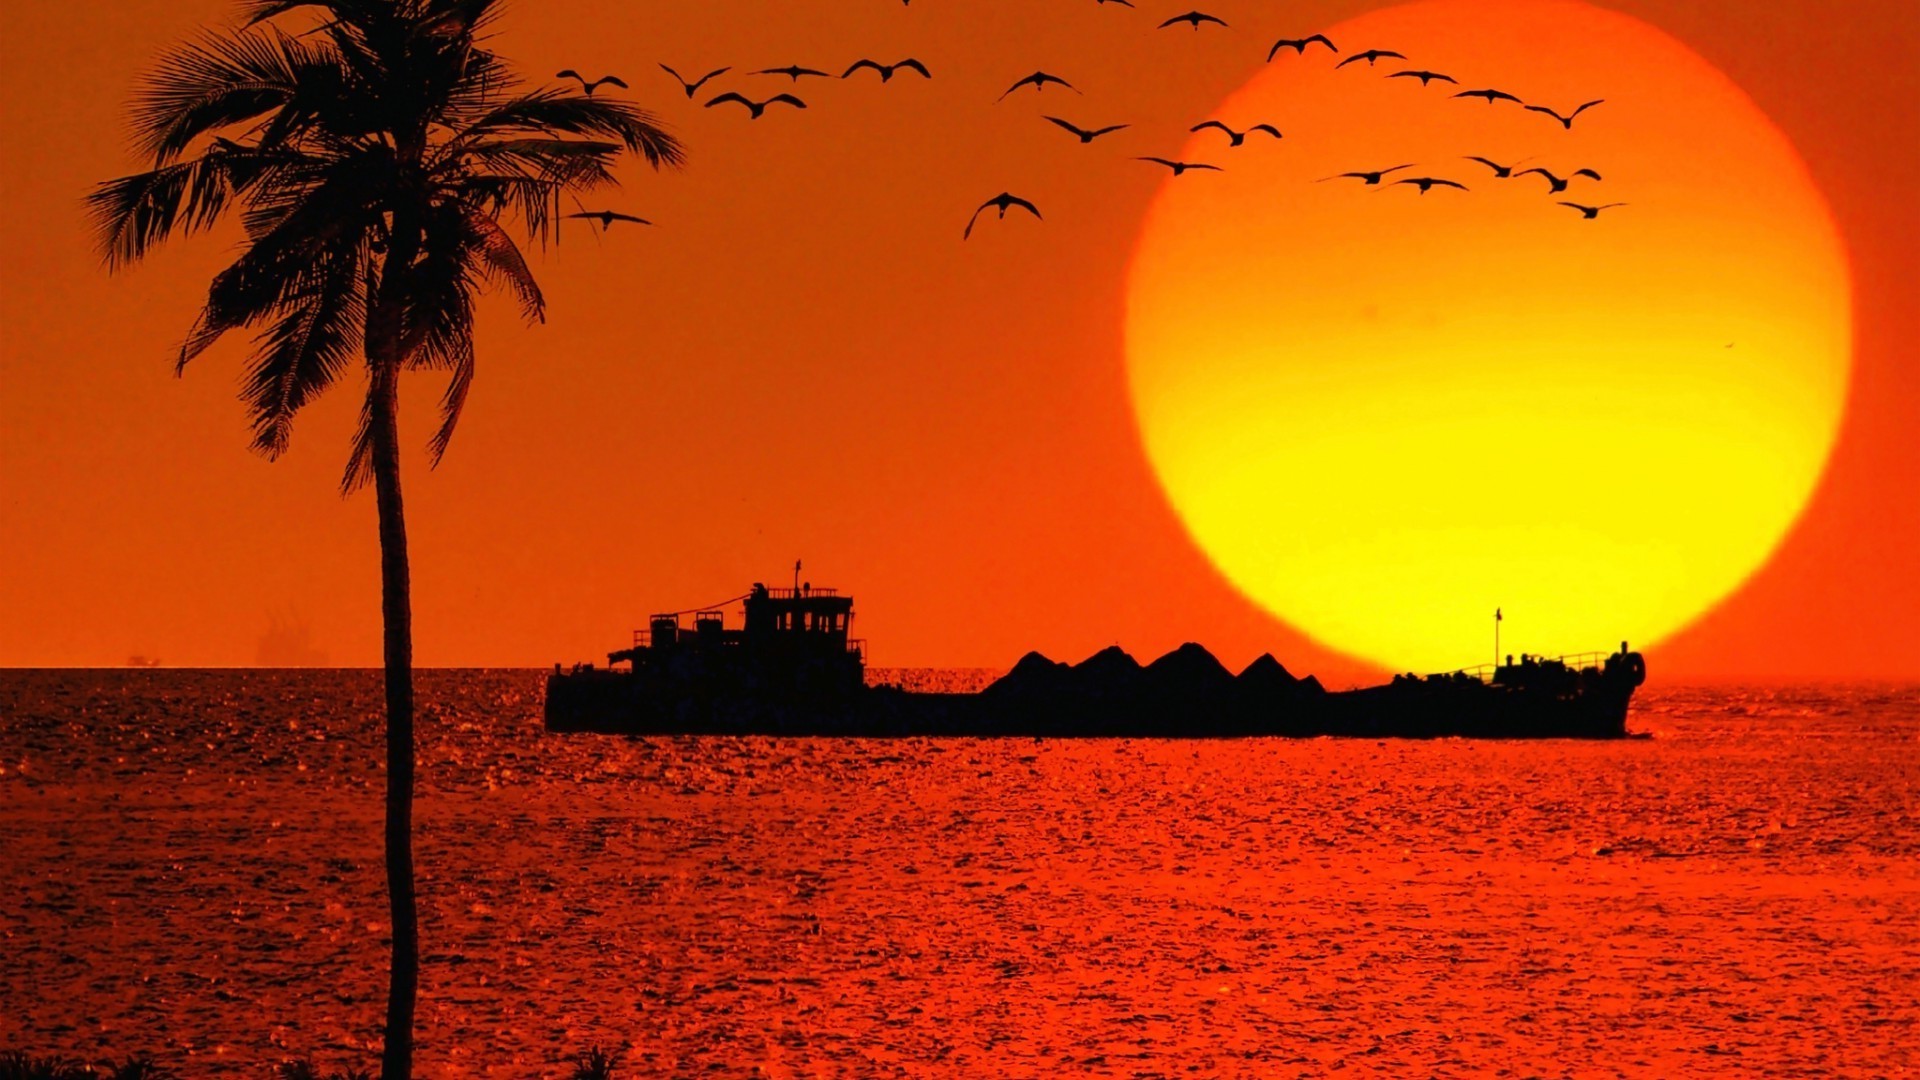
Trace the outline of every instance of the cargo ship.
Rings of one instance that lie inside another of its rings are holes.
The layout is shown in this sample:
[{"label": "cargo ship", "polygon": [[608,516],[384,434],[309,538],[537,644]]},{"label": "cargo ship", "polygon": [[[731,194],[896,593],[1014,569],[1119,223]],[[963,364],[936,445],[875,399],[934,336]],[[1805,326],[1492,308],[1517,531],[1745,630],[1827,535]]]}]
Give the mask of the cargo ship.
[{"label": "cargo ship", "polygon": [[[1532,656],[1439,674],[1395,676],[1387,685],[1329,692],[1314,677],[1297,678],[1269,654],[1234,674],[1201,646],[1189,643],[1145,665],[1115,646],[1073,665],[1031,653],[978,693],[928,693],[867,684],[867,644],[852,636],[852,597],[797,582],[791,589],[755,584],[747,594],[710,608],[654,615],[627,647],[609,652],[607,665],[557,665],[546,681],[545,724],[548,731],[656,735],[1237,738],[1267,736],[1311,736],[1625,739],[1629,701],[1647,675],[1643,656],[1628,649],[1548,658]],[[730,627],[725,607],[742,602],[740,625]]]}]

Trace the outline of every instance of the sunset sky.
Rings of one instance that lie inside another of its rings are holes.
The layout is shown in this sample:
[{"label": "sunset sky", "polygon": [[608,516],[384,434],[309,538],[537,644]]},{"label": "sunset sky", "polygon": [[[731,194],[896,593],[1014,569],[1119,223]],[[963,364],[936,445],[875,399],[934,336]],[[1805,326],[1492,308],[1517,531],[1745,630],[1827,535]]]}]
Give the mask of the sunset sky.
[{"label": "sunset sky", "polygon": [[[1029,648],[1074,660],[1114,642],[1145,656],[1197,639],[1235,667],[1263,651],[1339,684],[1371,670],[1307,636],[1344,640],[1331,626],[1276,619],[1222,545],[1208,542],[1163,455],[1142,439],[1138,340],[1129,376],[1129,317],[1160,301],[1138,290],[1173,218],[1274,233],[1306,214],[1302,261],[1274,269],[1246,256],[1223,269],[1224,289],[1285,304],[1342,234],[1496,241],[1554,275],[1556,260],[1588,266],[1594,236],[1635,237],[1606,256],[1616,285],[1637,278],[1629,254],[1769,336],[1713,360],[1728,395],[1794,401],[1793,416],[1758,432],[1731,429],[1689,459],[1768,486],[1753,520],[1813,492],[1784,539],[1741,525],[1702,592],[1733,594],[1650,652],[1655,679],[1920,677],[1920,362],[1920,206],[1910,197],[1920,168],[1920,9],[1905,0],[1834,5],[1808,0],[1636,0],[1601,6],[1645,21],[1699,57],[1697,72],[1654,48],[1571,67],[1483,33],[1399,42],[1417,66],[1538,85],[1551,103],[1578,104],[1574,81],[1611,103],[1579,121],[1608,134],[1568,152],[1559,127],[1536,116],[1542,165],[1604,155],[1609,186],[1569,191],[1572,201],[1636,203],[1594,223],[1550,205],[1489,234],[1448,195],[1313,185],[1321,175],[1420,160],[1425,172],[1494,188],[1481,166],[1444,158],[1423,120],[1386,130],[1381,99],[1343,103],[1262,64],[1269,46],[1393,6],[1349,0],[1214,0],[1231,29],[1152,29],[1184,6],[1056,0],[764,0],[546,0],[514,6],[495,44],[534,83],[562,68],[617,74],[689,144],[689,167],[658,177],[635,164],[625,187],[587,200],[658,223],[600,234],[582,225],[536,259],[550,321],[529,329],[501,302],[481,320],[479,382],[445,463],[429,472],[423,450],[439,385],[424,376],[404,388],[417,659],[424,665],[535,665],[601,657],[652,611],[708,604],[791,574],[851,591],[876,666],[1008,666]],[[238,231],[177,241],[135,270],[108,276],[88,234],[81,200],[95,182],[138,170],[123,116],[138,77],[171,45],[233,17],[229,0],[144,0],[88,5],[25,0],[0,44],[0,554],[0,665],[116,665],[139,653],[176,665],[280,663],[299,639],[335,665],[379,662],[378,568],[371,496],[335,494],[359,398],[351,384],[302,414],[290,455],[272,464],[247,451],[247,418],[235,395],[247,343],[230,340],[173,378],[172,355]],[[1489,658],[1492,607],[1506,605],[1509,651],[1581,651],[1665,631],[1656,605],[1580,641],[1549,610],[1592,606],[1585,582],[1564,596],[1493,597],[1459,622],[1380,601],[1379,621],[1426,623],[1429,647],[1465,666]],[[1321,495],[1260,520],[1302,538],[1340,535],[1352,506],[1394,499],[1393,474],[1329,474],[1260,482]],[[1537,496],[1544,517],[1569,497],[1658,531],[1659,485],[1587,477],[1575,492]],[[805,112],[698,108],[657,65],[733,69],[702,92],[799,93]],[[935,74],[791,83],[749,69],[911,57]],[[1213,114],[1250,122],[1256,104],[1290,137],[1229,151],[1186,132]],[[1567,336],[1644,333],[1647,309],[1597,296]],[[1131,158],[1201,154],[1218,163],[1271,161],[1268,172],[1179,177]],[[970,242],[959,235],[975,205],[1004,190],[1034,199],[1046,220],[984,214]],[[1040,116],[1132,128],[1083,147]],[[1083,96],[1054,87],[994,98],[1036,67],[1071,79]],[[1593,595],[1686,587],[1595,575]],[[1655,125],[1665,115],[1736,117],[1724,131]],[[1713,85],[1719,114],[1659,95]],[[1512,284],[1489,287],[1486,319],[1514,312]],[[1465,127],[1455,154],[1482,153],[1495,128]],[[1352,117],[1382,150],[1332,134]],[[1446,94],[1394,85],[1427,110]],[[1531,133],[1492,152],[1528,157]],[[1190,192],[1219,180],[1217,207]]]}]

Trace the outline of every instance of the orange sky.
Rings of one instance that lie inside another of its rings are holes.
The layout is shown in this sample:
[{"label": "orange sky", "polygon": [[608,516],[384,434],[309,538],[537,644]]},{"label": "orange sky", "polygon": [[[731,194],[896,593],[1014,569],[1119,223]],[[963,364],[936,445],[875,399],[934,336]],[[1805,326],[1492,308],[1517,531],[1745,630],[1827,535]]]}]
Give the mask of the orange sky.
[{"label": "orange sky", "polygon": [[[1270,649],[1298,670],[1356,674],[1235,594],[1188,539],[1154,483],[1129,410],[1121,337],[1127,259],[1161,176],[1125,156],[1179,150],[1188,127],[1248,79],[1274,37],[1307,33],[1380,5],[1329,0],[1216,0],[1233,32],[1152,31],[1160,7],[1029,0],[710,0],[697,4],[546,0],[514,7],[498,46],[527,73],[617,71],[689,141],[691,167],[594,200],[660,223],[598,239],[581,228],[538,260],[551,322],[528,330],[500,305],[482,322],[480,382],[445,465],[408,461],[418,659],[425,664],[525,665],[592,657],[620,644],[649,611],[719,600],[806,557],[808,579],[853,590],[877,665],[1008,665],[1027,647],[1074,659],[1114,641],[1147,655],[1195,638],[1235,663]],[[80,200],[93,182],[135,170],[120,115],[134,81],[165,45],[231,16],[227,0],[137,0],[100,6],[25,0],[0,38],[0,275],[0,664],[116,664],[139,652],[177,664],[252,664],[276,624],[299,623],[334,664],[377,663],[379,626],[372,498],[334,495],[357,400],[348,388],[302,415],[291,456],[273,465],[247,453],[236,341],[173,380],[169,356],[235,238],[230,232],[179,243],[117,280],[104,273],[85,232]],[[1920,10],[1904,0],[1850,4],[1843,19],[1818,0],[1638,0],[1612,4],[1679,37],[1742,86],[1792,140],[1830,203],[1853,260],[1857,349],[1849,414],[1824,485],[1770,567],[1651,658],[1659,678],[1919,676],[1920,374],[1912,344],[1920,335],[1920,210],[1909,196],[1920,165]],[[933,69],[935,82],[802,84],[812,109],[749,122],[742,111],[693,108],[654,65],[736,68],[725,85],[769,94],[786,85],[740,69],[911,56]],[[1048,220],[987,227],[964,247],[957,235],[973,205],[1006,188],[1040,201]],[[1097,158],[1037,118],[1057,105],[1069,117],[1137,125]],[[1068,77],[1088,93],[993,103],[1005,86],[1039,66]],[[436,385],[409,385],[408,438],[423,445]],[[1485,627],[1462,627],[1462,664],[1479,660]]]}]

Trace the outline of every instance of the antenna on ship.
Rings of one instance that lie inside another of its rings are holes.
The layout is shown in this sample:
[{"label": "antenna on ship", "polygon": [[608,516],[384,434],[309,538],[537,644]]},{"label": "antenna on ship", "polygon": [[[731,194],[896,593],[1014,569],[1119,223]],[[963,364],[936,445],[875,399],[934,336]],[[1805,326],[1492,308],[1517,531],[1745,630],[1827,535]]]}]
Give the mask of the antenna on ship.
[{"label": "antenna on ship", "polygon": [[1502,608],[1497,607],[1494,619],[1495,624],[1494,629],[1495,656],[1494,663],[1497,671],[1500,661],[1500,625],[1503,620]]}]

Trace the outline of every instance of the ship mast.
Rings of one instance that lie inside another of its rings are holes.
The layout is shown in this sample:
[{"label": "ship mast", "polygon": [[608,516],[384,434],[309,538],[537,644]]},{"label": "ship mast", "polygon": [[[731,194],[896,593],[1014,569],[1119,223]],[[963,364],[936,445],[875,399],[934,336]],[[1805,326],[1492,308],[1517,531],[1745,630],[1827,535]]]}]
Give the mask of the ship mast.
[{"label": "ship mast", "polygon": [[1495,649],[1494,664],[1497,672],[1500,663],[1500,630],[1503,617],[1501,608],[1497,607],[1494,619],[1494,639]]}]

